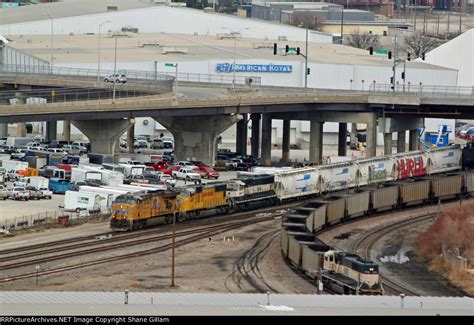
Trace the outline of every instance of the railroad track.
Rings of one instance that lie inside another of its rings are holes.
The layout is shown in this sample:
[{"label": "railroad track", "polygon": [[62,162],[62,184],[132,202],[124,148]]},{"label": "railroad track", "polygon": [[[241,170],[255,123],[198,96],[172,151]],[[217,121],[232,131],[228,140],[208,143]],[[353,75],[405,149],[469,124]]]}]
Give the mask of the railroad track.
[{"label": "railroad track", "polygon": [[[365,234],[354,243],[352,245],[352,250],[354,253],[364,257],[364,258],[372,260],[371,251],[376,242],[378,242],[381,238],[398,229],[434,218],[437,213],[430,213],[428,214],[423,214],[409,219],[396,222],[381,226],[374,229]],[[380,274],[380,279],[383,287],[390,290],[394,294],[404,294],[412,296],[419,296],[420,294],[407,288],[401,283]]]},{"label": "railroad track", "polygon": [[[195,241],[211,237],[221,233],[258,223],[268,221],[281,216],[284,212],[274,215],[257,217],[255,211],[251,213],[246,213],[239,215],[239,218],[244,220],[234,220],[224,224],[219,224],[197,229],[184,230],[179,232],[175,237],[186,237],[175,242],[175,247],[186,245]],[[0,283],[4,283],[33,277],[65,272],[71,270],[93,266],[105,263],[163,252],[172,248],[172,244],[168,243],[157,247],[119,255],[61,267],[54,267],[36,272],[29,272],[0,278]],[[8,264],[0,266],[0,270],[7,269],[14,269],[30,265],[64,259],[97,252],[101,252],[105,250],[116,249],[117,245],[114,243],[108,247],[106,246],[97,247],[93,249],[82,250],[77,252],[71,252],[64,254]],[[136,245],[171,239],[173,234],[165,234],[167,235],[155,236],[151,238],[137,239],[132,243],[128,241],[127,246],[132,245]],[[275,208],[265,209],[266,212],[280,210],[286,208],[286,205]],[[257,215],[262,214],[261,210]],[[138,233],[134,233],[135,237]]]},{"label": "railroad track", "polygon": [[[84,247],[97,245],[97,240],[103,237],[114,236],[108,239],[109,242],[114,241],[118,241],[145,235],[150,234],[156,234],[157,231],[163,233],[172,230],[172,224],[168,224],[149,227],[142,229],[129,232],[114,232],[110,231],[103,233],[66,239],[8,249],[0,250],[0,258],[5,259],[10,259],[22,256],[23,257],[35,256],[39,254],[53,253],[59,250],[66,250],[80,247]],[[213,216],[191,220],[181,223],[176,223],[176,230],[191,229],[204,225],[212,225],[224,222],[230,220],[238,220],[243,219],[249,216],[272,212],[283,209],[290,209],[302,203],[279,205],[277,208],[273,207],[268,207],[248,212],[242,212],[225,215]]]}]

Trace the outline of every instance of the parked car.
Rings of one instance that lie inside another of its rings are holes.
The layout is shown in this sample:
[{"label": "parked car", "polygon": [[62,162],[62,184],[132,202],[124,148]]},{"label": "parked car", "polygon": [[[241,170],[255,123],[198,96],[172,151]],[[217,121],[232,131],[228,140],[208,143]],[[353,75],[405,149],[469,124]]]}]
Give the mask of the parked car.
[{"label": "parked car", "polygon": [[2,185],[0,185],[0,199],[5,200],[8,198],[8,191],[6,187]]},{"label": "parked car", "polygon": [[88,151],[89,150],[85,147],[81,147],[77,145],[63,145],[62,148],[67,154],[76,155],[82,155],[87,153]]},{"label": "parked car", "polygon": [[35,187],[33,186],[28,186],[24,188],[26,189],[25,190],[29,191],[29,199],[33,199],[40,200],[42,197],[42,192]]},{"label": "parked car", "polygon": [[150,146],[151,149],[162,149],[164,148],[164,144],[162,140],[160,139],[154,139],[151,145]]},{"label": "parked car", "polygon": [[209,167],[203,167],[198,169],[197,171],[201,176],[202,178],[211,179],[218,179],[219,177],[219,172],[208,166]]},{"label": "parked car", "polygon": [[123,84],[127,83],[127,79],[126,75],[122,74],[109,74],[104,78],[104,82],[111,83],[123,83]]},{"label": "parked car", "polygon": [[13,199],[16,200],[20,200],[24,199],[27,202],[30,196],[30,192],[28,191],[23,187],[12,187],[9,192],[8,197]]},{"label": "parked car", "polygon": [[229,169],[237,169],[239,165],[243,163],[243,160],[241,159],[235,158],[231,158],[225,163],[225,167]]},{"label": "parked car", "polygon": [[159,177],[159,183],[162,184],[168,185],[172,187],[174,187],[176,184],[176,179],[175,179],[169,175],[165,174],[161,174]]},{"label": "parked car", "polygon": [[146,148],[148,147],[148,144],[146,140],[138,140],[134,141],[134,147],[135,149]]},{"label": "parked car", "polygon": [[176,164],[182,167],[193,169],[199,169],[199,167],[193,163],[189,161],[180,161]]},{"label": "parked car", "polygon": [[163,140],[163,145],[164,149],[173,149],[174,147],[174,143],[171,141]]},{"label": "parked car", "polygon": [[167,168],[168,166],[168,164],[164,161],[156,162],[158,161],[154,161],[150,162],[146,162],[144,163],[146,166],[154,168],[154,170],[159,171],[161,171]]},{"label": "parked car", "polygon": [[173,172],[178,171],[181,169],[181,166],[177,165],[173,165],[171,166],[170,166],[166,169],[162,170],[162,173],[165,174],[172,176],[173,176]]},{"label": "parked car", "polygon": [[53,199],[52,198],[53,192],[48,189],[49,188],[44,187],[39,189],[41,192],[41,198]]},{"label": "parked car", "polygon": [[188,168],[182,168],[178,171],[174,171],[172,176],[176,178],[177,179],[181,179],[187,181],[201,182],[201,177],[195,170]]}]

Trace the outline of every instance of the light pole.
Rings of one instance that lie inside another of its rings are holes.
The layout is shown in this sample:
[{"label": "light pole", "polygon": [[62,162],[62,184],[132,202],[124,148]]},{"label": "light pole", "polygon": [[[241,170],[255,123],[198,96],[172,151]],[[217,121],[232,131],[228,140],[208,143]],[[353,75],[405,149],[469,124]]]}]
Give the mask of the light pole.
[{"label": "light pole", "polygon": [[113,83],[113,100],[115,100],[116,90],[116,71],[117,53],[117,35],[114,36],[115,40],[115,47],[114,62],[114,66]]},{"label": "light pole", "polygon": [[43,14],[47,16],[51,19],[51,27],[50,44],[50,65],[51,75],[53,71],[53,33],[54,23],[54,19],[49,13]]},{"label": "light pole", "polygon": [[100,80],[100,65],[101,57],[100,59],[101,41],[101,27],[103,24],[110,23],[110,21],[106,21],[99,24],[98,35],[98,64],[97,81],[99,84]]},{"label": "light pole", "polygon": [[243,28],[236,31],[234,31],[228,28],[224,27],[222,27],[222,29],[226,29],[230,31],[233,36],[234,42],[233,61],[233,89],[235,92],[235,85],[236,77],[235,73],[236,67],[236,34],[243,30],[249,29],[251,28]]}]

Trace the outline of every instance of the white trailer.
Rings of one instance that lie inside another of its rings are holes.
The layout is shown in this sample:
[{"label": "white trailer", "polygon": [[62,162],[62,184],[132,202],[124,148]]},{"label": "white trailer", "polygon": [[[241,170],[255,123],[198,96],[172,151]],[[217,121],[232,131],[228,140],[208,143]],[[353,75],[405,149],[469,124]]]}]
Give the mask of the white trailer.
[{"label": "white trailer", "polygon": [[124,176],[127,178],[131,176],[142,175],[143,173],[143,172],[147,166],[143,165],[133,165],[123,164],[119,164],[119,165],[124,167]]},{"label": "white trailer", "polygon": [[75,191],[66,191],[64,201],[64,209],[79,212],[84,210],[89,213],[94,212],[100,212],[100,198],[98,194],[92,193],[83,193]]},{"label": "white trailer", "polygon": [[32,186],[38,188],[48,188],[49,184],[49,179],[39,176],[32,176],[28,177],[25,177],[24,179],[27,185]]},{"label": "white trailer", "polygon": [[27,137],[8,137],[7,140],[6,145],[11,146],[17,147],[25,145],[30,142],[34,141],[33,138]]},{"label": "white trailer", "polygon": [[15,171],[24,170],[28,169],[29,165],[28,162],[23,161],[11,160],[3,160],[2,163],[2,167],[4,168],[8,171],[14,170]]},{"label": "white trailer", "polygon": [[102,187],[84,186],[80,186],[80,191],[96,193],[98,194],[103,193],[112,195],[112,199],[114,200],[120,195],[125,194],[130,192],[129,190],[112,187],[108,187],[100,186]]},{"label": "white trailer", "polygon": [[100,179],[102,184],[110,186],[117,186],[123,184],[124,174],[120,172],[116,171],[109,170],[104,168],[100,165],[90,164],[81,164],[80,163],[79,168],[96,172],[98,172],[102,175]]},{"label": "white trailer", "polygon": [[[98,195],[99,202],[100,208],[100,212],[105,213],[109,213],[111,210],[112,204],[114,199],[112,194],[95,190],[82,189],[78,192],[80,193],[87,194],[91,194]],[[98,189],[99,188],[91,187],[94,189]]]},{"label": "white trailer", "polygon": [[88,182],[86,181],[101,182],[102,180],[102,174],[100,170],[96,170],[80,168],[72,168],[71,171],[71,182],[77,182],[81,181]]}]

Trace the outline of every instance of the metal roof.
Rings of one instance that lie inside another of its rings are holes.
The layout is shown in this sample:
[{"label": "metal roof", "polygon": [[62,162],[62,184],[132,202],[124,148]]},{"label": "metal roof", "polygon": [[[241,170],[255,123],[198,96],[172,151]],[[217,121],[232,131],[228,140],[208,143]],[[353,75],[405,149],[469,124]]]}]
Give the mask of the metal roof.
[{"label": "metal roof", "polygon": [[[121,38],[117,43],[117,54],[119,62],[144,61],[161,61],[165,62],[171,60],[180,61],[217,60],[232,59],[234,54],[234,39],[221,39],[211,36],[158,33],[139,33],[125,38]],[[331,44],[309,43],[309,61],[326,64],[363,65],[392,67],[394,60],[388,60],[387,55],[369,55],[369,51],[346,46]],[[56,64],[65,63],[97,63],[97,51],[98,35],[54,35],[54,55]],[[273,55],[273,41],[243,38],[237,38],[235,54],[238,60],[253,59],[264,59],[276,61],[302,61],[298,55]],[[11,36],[10,46],[46,60],[50,58],[50,35],[28,35],[24,36]],[[113,61],[115,47],[113,38],[104,31],[101,42],[101,54],[104,58],[103,63]],[[422,69],[446,70],[450,69],[419,62],[411,61],[406,64],[407,68]],[[163,48],[185,49],[185,53],[164,53]],[[305,42],[291,41],[292,46],[305,49]],[[280,42],[278,46],[282,47],[284,43]],[[259,45],[265,45],[258,49]],[[146,46],[151,44],[157,46]]]},{"label": "metal roof", "polygon": [[149,2],[138,0],[65,0],[58,2],[46,3],[35,5],[17,7],[0,10],[0,24],[10,24],[35,21],[49,19],[47,15],[48,14],[55,18],[61,18],[103,13],[108,12],[107,7],[112,6],[117,7],[118,11],[128,10],[155,6]]},{"label": "metal roof", "polygon": [[124,292],[28,292],[8,291],[0,293],[0,315],[65,315],[69,314],[80,315],[104,315],[152,314],[169,315],[326,315],[463,315],[474,316],[474,299],[466,297],[459,298],[449,297],[405,297],[402,309],[400,296],[371,297],[367,296],[307,295],[277,294],[236,294],[214,293],[172,293],[130,292],[128,298],[128,305],[124,305],[125,296]]}]

